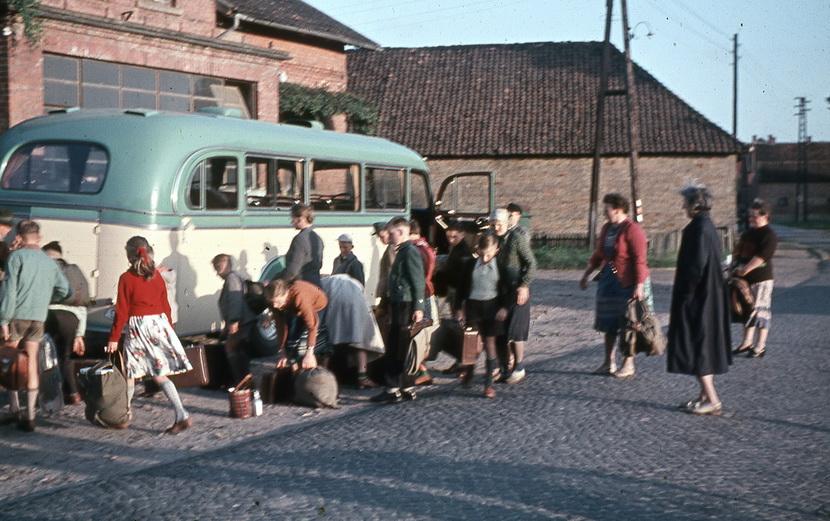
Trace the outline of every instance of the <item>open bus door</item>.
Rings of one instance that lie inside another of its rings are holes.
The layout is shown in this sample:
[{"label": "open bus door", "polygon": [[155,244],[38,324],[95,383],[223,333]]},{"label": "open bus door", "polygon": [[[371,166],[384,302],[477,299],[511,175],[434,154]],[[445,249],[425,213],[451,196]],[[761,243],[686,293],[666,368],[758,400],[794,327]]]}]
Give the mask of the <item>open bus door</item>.
[{"label": "open bus door", "polygon": [[448,246],[444,232],[451,222],[460,222],[472,238],[477,233],[487,228],[490,213],[495,209],[495,176],[493,172],[481,171],[483,172],[465,172],[451,175],[444,180],[437,194],[435,202],[435,220],[436,224],[433,244],[437,247],[438,253],[443,254],[448,252]]}]

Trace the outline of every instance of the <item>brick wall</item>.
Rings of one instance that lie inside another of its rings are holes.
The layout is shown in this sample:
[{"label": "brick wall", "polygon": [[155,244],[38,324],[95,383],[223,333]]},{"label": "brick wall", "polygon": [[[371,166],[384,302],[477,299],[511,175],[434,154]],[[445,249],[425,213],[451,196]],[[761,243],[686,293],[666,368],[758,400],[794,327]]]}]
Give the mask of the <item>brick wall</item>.
[{"label": "brick wall", "polygon": [[[756,196],[768,201],[772,209],[773,216],[780,216],[786,219],[792,219],[795,215],[796,183],[758,183]],[[808,216],[820,216],[827,217],[830,213],[830,182],[820,183],[809,183],[808,190]],[[778,205],[784,202],[786,199],[786,205]]]},{"label": "brick wall", "polygon": [[[160,7],[151,0],[41,0],[44,6],[113,20],[113,30],[107,30],[47,19],[43,19],[44,39],[37,48],[31,47],[22,35],[22,27],[17,27],[14,36],[5,38],[0,50],[0,132],[21,121],[43,114],[43,52],[219,77],[255,83],[257,102],[255,117],[265,121],[279,121],[279,82],[281,76],[290,82],[337,91],[346,90],[346,58],[341,45],[329,43],[325,45],[299,38],[295,41],[245,33],[238,30],[228,35],[224,40],[285,52],[292,57],[288,60],[278,60],[123,32],[118,30],[118,23],[123,21],[210,38],[218,37],[225,29],[216,26],[215,0],[177,0],[173,9]],[[1,78],[7,70],[7,79]]]},{"label": "brick wall", "polygon": [[[429,160],[433,189],[437,188],[447,175],[464,171],[492,171],[496,173],[496,204],[502,206],[515,201],[532,214],[531,224],[534,235],[587,234],[592,158],[559,159],[519,159]],[[644,226],[647,232],[666,232],[682,228],[687,223],[677,191],[687,179],[696,178],[710,188],[716,198],[712,216],[717,226],[732,226],[735,221],[735,156],[723,157],[640,157],[640,189],[644,210]],[[600,198],[608,192],[619,192],[629,198],[628,158],[605,158],[601,164]],[[598,222],[604,222],[601,213]]]}]

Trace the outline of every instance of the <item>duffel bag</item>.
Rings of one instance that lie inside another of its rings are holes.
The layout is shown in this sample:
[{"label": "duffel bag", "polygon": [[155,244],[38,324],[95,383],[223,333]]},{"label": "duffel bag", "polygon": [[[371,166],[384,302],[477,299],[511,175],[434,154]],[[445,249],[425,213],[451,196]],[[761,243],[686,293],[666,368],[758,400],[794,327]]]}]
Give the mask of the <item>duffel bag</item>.
[{"label": "duffel bag", "polygon": [[103,360],[90,367],[82,368],[78,375],[78,381],[86,405],[85,416],[91,423],[108,428],[127,428],[130,418],[130,407],[127,390],[127,380],[125,374],[123,356],[118,350],[109,360]]}]

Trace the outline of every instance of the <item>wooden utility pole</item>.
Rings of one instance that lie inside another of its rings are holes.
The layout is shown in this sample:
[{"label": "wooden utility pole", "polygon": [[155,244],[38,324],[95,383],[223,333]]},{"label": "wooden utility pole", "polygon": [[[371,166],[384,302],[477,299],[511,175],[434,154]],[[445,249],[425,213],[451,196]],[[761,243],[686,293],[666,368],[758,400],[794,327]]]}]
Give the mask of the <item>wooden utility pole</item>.
[{"label": "wooden utility pole", "polygon": [[737,139],[737,119],[738,97],[738,34],[736,33],[733,37],[733,114],[732,137]]},{"label": "wooden utility pole", "polygon": [[627,0],[621,0],[623,31],[624,50],[626,65],[626,102],[627,110],[629,153],[631,196],[631,204],[633,205],[634,217],[637,222],[643,222],[643,213],[642,202],[639,195],[639,183],[638,174],[640,139],[639,124],[639,106],[629,44],[631,36],[627,13]]},{"label": "wooden utility pole", "polygon": [[596,244],[600,172],[603,144],[605,97],[611,95],[626,95],[627,133],[629,148],[629,171],[631,183],[631,198],[637,221],[642,221],[642,202],[639,196],[638,166],[639,158],[639,130],[638,103],[631,59],[629,41],[631,36],[628,24],[626,0],[622,0],[623,36],[626,66],[625,90],[608,91],[608,81],[611,44],[610,35],[614,0],[606,0],[607,10],[597,101],[595,135],[590,195],[588,231],[588,246],[592,247]]},{"label": "wooden utility pole", "polygon": [[592,248],[596,244],[598,197],[601,155],[603,146],[604,112],[604,104],[608,81],[608,65],[610,54],[610,36],[613,5],[613,0],[606,0],[607,12],[601,62],[600,81],[597,97],[597,106],[595,132],[594,155],[592,170],[589,211],[588,236],[588,247]]}]

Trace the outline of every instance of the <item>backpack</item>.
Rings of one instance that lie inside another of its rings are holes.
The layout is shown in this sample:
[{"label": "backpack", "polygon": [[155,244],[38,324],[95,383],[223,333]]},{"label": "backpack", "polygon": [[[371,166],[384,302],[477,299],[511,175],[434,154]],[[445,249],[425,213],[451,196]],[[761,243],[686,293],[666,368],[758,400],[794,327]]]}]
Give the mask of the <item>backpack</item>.
[{"label": "backpack", "polygon": [[62,272],[67,279],[72,292],[68,297],[58,304],[72,306],[86,306],[89,301],[89,287],[88,282],[82,270],[75,264],[70,264],[62,259],[58,259],[57,262]]},{"label": "backpack", "polygon": [[316,408],[337,408],[338,385],[334,374],[322,366],[318,366],[317,368],[298,371],[294,377],[294,402],[298,404]]},{"label": "backpack", "polygon": [[102,360],[95,365],[81,370],[78,376],[78,382],[83,392],[84,400],[86,404],[85,417],[91,423],[108,428],[122,428],[130,422],[130,405],[128,397],[123,357],[119,351],[112,358],[115,362],[108,360]]}]

